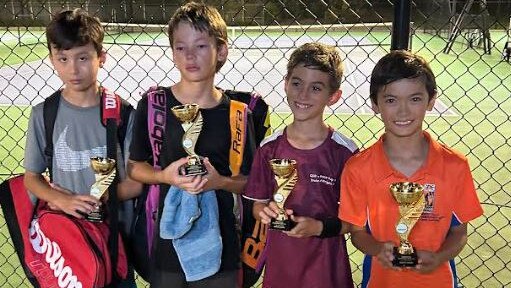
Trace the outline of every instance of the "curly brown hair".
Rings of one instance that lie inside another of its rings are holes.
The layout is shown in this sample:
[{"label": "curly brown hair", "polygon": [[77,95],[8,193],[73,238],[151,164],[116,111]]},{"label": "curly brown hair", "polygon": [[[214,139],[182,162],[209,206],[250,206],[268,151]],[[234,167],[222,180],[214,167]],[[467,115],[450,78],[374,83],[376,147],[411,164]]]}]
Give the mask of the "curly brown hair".
[{"label": "curly brown hair", "polygon": [[319,70],[328,73],[330,76],[330,87],[331,91],[339,90],[343,74],[343,63],[340,55],[337,49],[333,46],[315,42],[311,43],[307,43],[294,50],[290,57],[287,67],[287,71],[286,80],[290,77],[293,71],[293,69],[299,65],[310,68]]}]

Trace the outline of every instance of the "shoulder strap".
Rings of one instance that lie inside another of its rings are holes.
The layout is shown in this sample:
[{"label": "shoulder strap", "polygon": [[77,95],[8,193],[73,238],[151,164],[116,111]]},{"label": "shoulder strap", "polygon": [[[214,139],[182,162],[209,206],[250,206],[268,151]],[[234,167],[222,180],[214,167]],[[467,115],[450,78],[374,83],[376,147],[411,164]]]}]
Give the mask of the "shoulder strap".
[{"label": "shoulder strap", "polygon": [[43,118],[44,124],[46,145],[44,151],[46,158],[47,165],[50,179],[52,179],[53,140],[53,132],[56,119],[57,115],[57,111],[60,103],[61,91],[59,90],[54,93],[48,97],[44,100],[43,109]]},{"label": "shoulder strap", "polygon": [[243,155],[245,148],[246,143],[247,123],[247,119],[248,107],[245,103],[231,99],[230,104],[230,111],[229,116],[230,120],[231,140],[230,150],[229,155],[229,159],[230,169],[233,177],[239,174],[241,166],[243,159]]},{"label": "shoulder strap", "polygon": [[103,87],[100,87],[101,96],[100,100],[102,109],[101,110],[101,118],[103,126],[107,126],[108,120],[111,119],[115,120],[114,124],[119,125],[121,121],[120,113],[122,104],[121,103],[121,97],[116,94],[111,92],[107,89]]},{"label": "shoulder strap", "polygon": [[263,139],[271,134],[269,113],[268,112],[268,106],[260,94],[256,92],[248,92],[232,90],[225,90],[224,92],[230,99],[239,101],[244,103],[248,105],[248,109],[252,114],[254,123],[253,128],[255,135],[255,144],[258,146]]},{"label": "shoulder strap", "polygon": [[[121,151],[124,152],[124,142],[127,131],[130,116],[133,110],[133,107],[130,103],[123,99],[118,95],[109,91],[107,88],[101,87],[102,96],[100,102],[101,100],[101,121],[106,128],[108,119],[115,119],[114,124],[116,124],[117,130],[114,135],[117,135],[117,139],[111,139],[113,140],[117,140],[121,148]],[[108,145],[108,138],[107,143]]]},{"label": "shoulder strap", "polygon": [[[117,159],[118,127],[121,121],[121,98],[117,95],[108,91],[107,89],[101,87],[101,116],[103,124],[106,125],[107,141],[107,157],[113,159]],[[112,276],[114,283],[119,280],[117,273],[118,253],[118,231],[118,210],[117,187],[119,180],[119,173],[116,173],[114,180],[108,189],[109,196],[108,200],[109,222],[110,233],[109,235],[108,244],[112,266]]]},{"label": "shoulder strap", "polygon": [[253,92],[249,95],[251,95],[250,102],[248,104],[248,108],[252,111],[253,111],[257,103],[262,97],[259,93],[255,92]]},{"label": "shoulder strap", "polygon": [[[161,169],[161,153],[163,146],[167,115],[167,97],[166,90],[158,87],[151,87],[147,94],[147,118],[149,139],[151,144],[153,159],[153,167],[156,169]],[[136,212],[138,216],[143,208],[145,210],[146,222],[147,252],[149,256],[152,254],[152,248],[153,240],[156,229],[156,222],[160,198],[160,190],[159,185],[153,184],[148,189],[145,198],[144,205],[138,205]]]},{"label": "shoulder strap", "polygon": [[[239,175],[244,156],[246,142],[247,124],[247,118],[248,108],[246,103],[230,99],[230,108],[229,115],[231,136],[231,140],[229,152],[229,166],[231,171],[231,175],[235,176]],[[241,224],[243,220],[242,202],[241,195],[232,192],[233,200],[233,214],[236,219],[236,226],[238,231],[241,231]]]},{"label": "shoulder strap", "polygon": [[158,89],[158,87],[151,87],[147,95],[148,100],[147,107],[147,113],[148,117],[147,119],[149,135],[150,140],[152,149],[153,157],[153,167],[160,169],[161,167],[161,161],[160,157],[164,134],[165,134],[166,121],[167,101],[165,90],[161,89]]},{"label": "shoulder strap", "polygon": [[121,121],[120,125],[118,127],[118,139],[121,149],[122,153],[125,150],[124,143],[128,127],[129,119],[133,110],[133,107],[126,101],[121,101],[122,104],[120,113]]},{"label": "shoulder strap", "polygon": [[232,90],[224,90],[224,92],[229,98],[233,100],[240,101],[248,105],[248,110],[253,111],[258,102],[258,101],[262,99],[262,96],[258,93],[254,91],[252,92],[248,92]]}]

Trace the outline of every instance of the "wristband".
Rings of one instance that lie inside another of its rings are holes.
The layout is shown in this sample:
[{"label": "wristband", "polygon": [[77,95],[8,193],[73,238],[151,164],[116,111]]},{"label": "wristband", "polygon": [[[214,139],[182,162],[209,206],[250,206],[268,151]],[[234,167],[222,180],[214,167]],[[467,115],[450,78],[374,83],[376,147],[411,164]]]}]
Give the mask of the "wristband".
[{"label": "wristband", "polygon": [[340,219],[336,217],[330,217],[332,218],[327,218],[320,221],[323,223],[323,229],[321,233],[318,237],[322,238],[326,238],[339,236],[342,227],[342,223]]}]

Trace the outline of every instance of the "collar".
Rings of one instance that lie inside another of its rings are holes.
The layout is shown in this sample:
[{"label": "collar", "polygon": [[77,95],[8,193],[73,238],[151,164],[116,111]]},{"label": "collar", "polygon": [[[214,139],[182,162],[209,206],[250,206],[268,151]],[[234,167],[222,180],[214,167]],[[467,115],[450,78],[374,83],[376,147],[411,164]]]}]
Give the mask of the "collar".
[{"label": "collar", "polygon": [[[220,101],[219,102],[216,106],[209,108],[200,108],[201,111],[216,110],[214,109],[222,108],[226,108],[228,109],[230,104],[230,100],[229,98],[224,91],[220,91],[222,92]],[[181,103],[175,96],[170,86],[165,88],[168,89],[170,95],[172,96],[170,101],[170,107],[178,105],[182,105],[186,103]]]},{"label": "collar", "polygon": [[[442,148],[441,144],[434,140],[428,132],[424,131],[423,132],[424,137],[428,140],[429,148],[427,158],[425,162],[410,178],[411,179],[418,180],[423,178],[427,175],[436,174],[444,174],[444,158],[442,155]],[[403,174],[393,168],[388,159],[383,148],[383,143],[384,133],[374,145],[374,152],[372,158],[373,168],[375,180],[379,182],[393,175],[400,178],[404,177]]]}]

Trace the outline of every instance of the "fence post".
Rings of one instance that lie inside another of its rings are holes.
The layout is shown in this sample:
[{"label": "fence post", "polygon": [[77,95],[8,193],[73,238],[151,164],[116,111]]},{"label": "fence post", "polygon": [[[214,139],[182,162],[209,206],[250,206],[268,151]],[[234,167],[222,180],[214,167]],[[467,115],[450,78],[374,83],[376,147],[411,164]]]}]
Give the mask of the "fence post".
[{"label": "fence post", "polygon": [[405,50],[409,48],[410,30],[410,22],[411,0],[395,0],[394,3],[394,17],[392,27],[391,50],[396,50],[405,49]]}]

